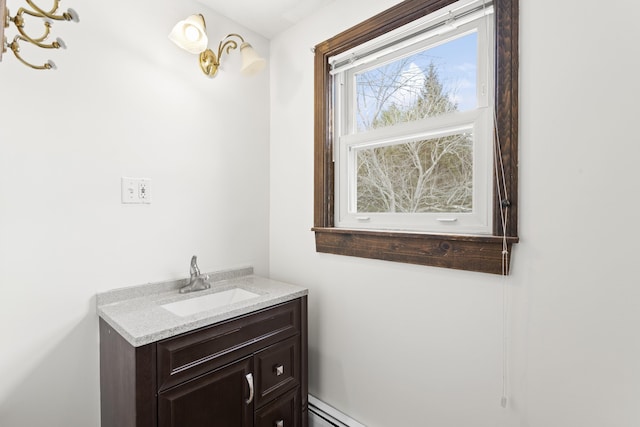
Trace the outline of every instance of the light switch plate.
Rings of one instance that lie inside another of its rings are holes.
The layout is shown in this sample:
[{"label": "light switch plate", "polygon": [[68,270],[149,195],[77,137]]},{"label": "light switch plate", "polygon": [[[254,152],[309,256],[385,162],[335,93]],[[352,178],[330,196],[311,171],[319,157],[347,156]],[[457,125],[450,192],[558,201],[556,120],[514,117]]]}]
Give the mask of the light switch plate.
[{"label": "light switch plate", "polygon": [[121,202],[124,204],[151,204],[151,180],[146,178],[141,178],[121,177]]}]

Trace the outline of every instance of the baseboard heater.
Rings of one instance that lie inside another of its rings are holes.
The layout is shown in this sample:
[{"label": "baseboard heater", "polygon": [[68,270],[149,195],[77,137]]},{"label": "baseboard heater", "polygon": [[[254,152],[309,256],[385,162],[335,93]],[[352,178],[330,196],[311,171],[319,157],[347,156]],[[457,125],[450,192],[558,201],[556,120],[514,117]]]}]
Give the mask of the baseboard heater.
[{"label": "baseboard heater", "polygon": [[309,423],[309,427],[367,427],[311,395],[308,396]]}]

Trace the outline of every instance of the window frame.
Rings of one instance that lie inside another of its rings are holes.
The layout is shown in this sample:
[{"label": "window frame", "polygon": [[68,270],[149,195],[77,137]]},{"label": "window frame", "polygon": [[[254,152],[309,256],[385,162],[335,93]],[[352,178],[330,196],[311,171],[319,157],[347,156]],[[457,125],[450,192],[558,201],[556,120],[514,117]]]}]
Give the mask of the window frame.
[{"label": "window frame", "polygon": [[[497,137],[494,149],[501,157],[504,172],[499,181],[505,185],[500,190],[494,185],[493,204],[492,235],[470,235],[336,228],[335,223],[335,187],[333,155],[334,137],[333,124],[333,80],[330,74],[329,58],[344,52],[451,4],[457,0],[405,0],[397,5],[317,45],[315,49],[315,71],[314,184],[314,230],[317,252],[360,257],[497,274],[509,274],[512,246],[519,241],[517,232],[518,98],[518,0],[494,0],[495,56],[495,80],[494,91]],[[505,201],[501,203],[496,191],[501,191]],[[503,227],[503,216],[506,220]]]}]

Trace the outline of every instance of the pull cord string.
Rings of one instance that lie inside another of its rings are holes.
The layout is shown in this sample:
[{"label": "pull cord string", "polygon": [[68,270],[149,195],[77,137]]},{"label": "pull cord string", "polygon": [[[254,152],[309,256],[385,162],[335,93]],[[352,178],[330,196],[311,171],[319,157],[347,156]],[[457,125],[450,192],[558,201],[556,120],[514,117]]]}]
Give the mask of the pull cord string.
[{"label": "pull cord string", "polygon": [[[502,159],[501,146],[497,126],[497,116],[494,109],[495,144],[497,148],[494,152],[495,158],[495,168],[497,191],[499,199],[499,204],[502,233],[502,256],[501,260],[502,270],[502,304],[503,308],[502,327],[502,389],[501,406],[506,409],[507,407],[508,381],[508,332],[509,300],[508,283],[507,279],[509,271],[509,252],[507,238],[507,228],[508,212],[509,208],[506,195],[506,189],[505,174]],[[498,169],[498,163],[500,163],[500,169]],[[501,177],[502,179],[502,190],[501,188]],[[505,191],[503,195],[501,190]]]},{"label": "pull cord string", "polygon": [[[498,194],[502,234],[502,256],[501,260],[502,272],[502,332],[502,394],[500,402],[501,406],[506,409],[508,404],[508,360],[509,356],[508,349],[508,336],[509,296],[507,278],[509,267],[509,251],[507,239],[507,225],[509,209],[505,171],[498,127],[498,120],[494,100],[493,111],[493,124],[495,137],[494,162],[497,196]],[[486,24],[485,29],[487,40],[491,40],[488,27]],[[491,46],[487,43],[488,52],[486,56],[491,57]],[[486,9],[486,0],[483,0],[483,9]],[[486,68],[490,68],[489,63]]]},{"label": "pull cord string", "polygon": [[[502,304],[503,308],[502,327],[502,389],[501,406],[506,409],[507,407],[508,381],[508,334],[509,300],[508,283],[507,279],[509,272],[509,251],[507,239],[507,226],[509,206],[506,190],[506,184],[504,167],[500,141],[497,124],[497,115],[494,107],[494,116],[495,138],[496,150],[494,150],[497,193],[499,198],[499,204],[502,234],[502,256],[501,260],[502,270]],[[498,162],[500,166],[498,170]]]}]

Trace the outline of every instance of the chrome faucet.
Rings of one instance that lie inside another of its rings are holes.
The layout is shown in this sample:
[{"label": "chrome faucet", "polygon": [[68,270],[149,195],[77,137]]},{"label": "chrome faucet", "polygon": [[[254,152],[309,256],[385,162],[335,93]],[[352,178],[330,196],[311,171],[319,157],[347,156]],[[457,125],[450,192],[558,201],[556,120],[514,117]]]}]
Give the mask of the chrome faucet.
[{"label": "chrome faucet", "polygon": [[190,279],[188,284],[179,290],[180,293],[187,293],[202,290],[209,289],[211,284],[207,282],[208,276],[202,276],[198,267],[197,262],[197,256],[193,255],[191,259],[190,266]]}]

